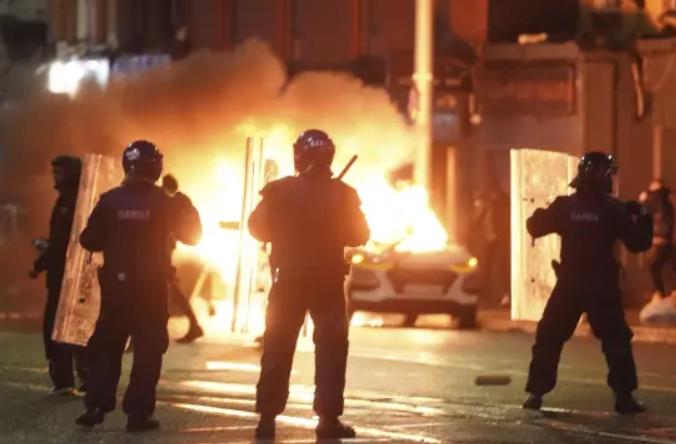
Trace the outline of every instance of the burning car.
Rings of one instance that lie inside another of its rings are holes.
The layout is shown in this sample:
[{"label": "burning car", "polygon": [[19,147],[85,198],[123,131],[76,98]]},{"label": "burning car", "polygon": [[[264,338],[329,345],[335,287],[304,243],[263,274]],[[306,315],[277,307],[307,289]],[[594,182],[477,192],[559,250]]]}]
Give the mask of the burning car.
[{"label": "burning car", "polygon": [[348,252],[348,259],[352,266],[346,282],[346,290],[350,315],[357,311],[406,314],[406,326],[413,326],[419,314],[448,314],[457,320],[457,325],[461,328],[475,327],[479,289],[478,260],[470,255],[464,248],[457,246],[448,246],[437,251],[418,252],[398,251],[393,246],[377,252],[367,249],[356,249]]}]

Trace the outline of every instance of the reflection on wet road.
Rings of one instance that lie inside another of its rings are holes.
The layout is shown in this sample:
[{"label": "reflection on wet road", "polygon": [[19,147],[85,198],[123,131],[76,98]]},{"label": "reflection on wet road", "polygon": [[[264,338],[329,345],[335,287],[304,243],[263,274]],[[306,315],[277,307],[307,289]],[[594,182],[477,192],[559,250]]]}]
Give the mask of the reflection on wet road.
[{"label": "reflection on wet road", "polygon": [[[532,337],[523,334],[472,332],[431,329],[362,328],[352,332],[344,419],[357,427],[360,443],[599,443],[645,443],[660,444],[676,442],[676,364],[671,346],[637,344],[636,353],[642,386],[638,396],[648,403],[651,412],[631,419],[612,415],[612,397],[605,384],[605,364],[596,341],[576,338],[563,353],[559,386],[546,400],[544,412],[527,412],[520,408]],[[38,334],[0,334],[0,376],[0,432],[3,443],[157,443],[180,444],[251,443],[257,419],[255,411],[255,389],[259,368],[259,351],[250,343],[210,338],[191,346],[172,346],[166,357],[163,375],[158,390],[158,416],[162,421],[161,432],[130,438],[124,431],[124,417],[119,411],[107,417],[104,427],[85,433],[71,423],[83,407],[80,399],[57,399],[46,396],[47,380]],[[279,419],[277,443],[313,443],[316,418],[312,410],[314,360],[311,343],[301,342],[295,361],[288,407]],[[509,376],[511,385],[475,385],[476,376]],[[129,357],[125,360],[126,373],[129,369]]]}]

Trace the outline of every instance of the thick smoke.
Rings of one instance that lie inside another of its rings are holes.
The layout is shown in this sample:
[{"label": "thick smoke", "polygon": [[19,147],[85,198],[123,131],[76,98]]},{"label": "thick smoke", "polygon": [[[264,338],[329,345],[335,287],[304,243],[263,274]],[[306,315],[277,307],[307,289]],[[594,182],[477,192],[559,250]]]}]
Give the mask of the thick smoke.
[{"label": "thick smoke", "polygon": [[[46,235],[50,210],[55,197],[48,176],[50,159],[60,154],[102,153],[119,158],[123,149],[130,141],[141,138],[156,142],[165,154],[166,170],[176,174],[182,187],[211,221],[236,218],[241,204],[243,153],[247,136],[265,137],[267,153],[279,161],[284,173],[289,174],[292,160],[291,143],[300,132],[309,128],[322,128],[330,133],[339,148],[335,168],[339,171],[352,154],[360,154],[360,160],[346,178],[355,186],[408,160],[413,138],[384,90],[367,87],[349,75],[326,72],[305,73],[288,80],[285,68],[264,43],[250,40],[230,53],[199,52],[166,68],[155,69],[128,79],[114,80],[103,90],[94,85],[84,85],[75,98],[39,91],[3,119],[6,152],[0,162],[0,188],[23,197],[27,219],[22,226],[23,236]],[[11,271],[12,276],[23,276],[34,254],[27,239],[23,239],[15,250],[21,252],[21,260],[14,254],[0,259],[0,268]]]},{"label": "thick smoke", "polygon": [[[86,84],[74,98],[40,91],[4,119],[7,151],[0,165],[0,188],[22,190],[27,219],[22,228],[25,236],[46,235],[50,211],[55,197],[48,178],[50,159],[60,154],[102,153],[118,158],[130,141],[142,138],[155,142],[165,154],[165,170],[176,175],[181,187],[197,205],[207,228],[222,235],[217,227],[220,220],[240,220],[246,137],[264,137],[266,154],[278,162],[282,174],[292,174],[292,143],[301,131],[318,127],[329,132],[338,147],[335,168],[337,173],[354,153],[361,157],[346,179],[359,189],[375,177],[380,177],[409,159],[413,140],[411,133],[384,90],[364,86],[362,82],[345,74],[311,71],[288,80],[285,68],[266,44],[251,40],[230,53],[198,52],[179,62],[126,79],[113,80],[105,89]],[[13,272],[17,276],[29,267],[33,251],[25,238],[20,245],[25,257]]]},{"label": "thick smoke", "polygon": [[26,177],[45,171],[50,159],[59,154],[103,153],[117,157],[131,140],[141,138],[154,141],[164,150],[167,168],[180,174],[185,171],[208,171],[216,159],[240,160],[247,136],[267,137],[273,143],[268,147],[279,160],[291,159],[290,143],[298,133],[307,128],[323,128],[331,134],[338,146],[337,164],[357,153],[361,158],[354,174],[369,174],[370,168],[376,166],[382,171],[408,159],[412,140],[408,129],[383,90],[367,87],[358,80],[347,75],[327,72],[304,73],[289,81],[282,64],[264,43],[249,40],[231,53],[199,52],[166,68],[155,69],[129,79],[115,80],[104,90],[92,85],[86,86],[73,98],[43,93],[38,94],[9,116],[7,123],[7,155],[3,174]]}]

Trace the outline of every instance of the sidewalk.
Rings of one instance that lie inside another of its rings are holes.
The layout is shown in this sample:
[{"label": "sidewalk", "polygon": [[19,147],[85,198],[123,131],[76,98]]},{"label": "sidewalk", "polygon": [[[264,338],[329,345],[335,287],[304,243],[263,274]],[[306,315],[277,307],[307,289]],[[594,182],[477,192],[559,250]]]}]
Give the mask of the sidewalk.
[{"label": "sidewalk", "polygon": [[[511,321],[509,309],[487,309],[479,311],[478,322],[482,330],[501,332],[514,331],[534,334],[536,329],[537,323],[528,321]],[[638,310],[627,310],[626,318],[634,333],[634,341],[653,343],[657,343],[676,344],[676,326],[663,326],[647,325],[640,322],[638,316]],[[581,337],[593,337],[591,329],[587,323],[582,322],[576,330],[575,335]]]}]

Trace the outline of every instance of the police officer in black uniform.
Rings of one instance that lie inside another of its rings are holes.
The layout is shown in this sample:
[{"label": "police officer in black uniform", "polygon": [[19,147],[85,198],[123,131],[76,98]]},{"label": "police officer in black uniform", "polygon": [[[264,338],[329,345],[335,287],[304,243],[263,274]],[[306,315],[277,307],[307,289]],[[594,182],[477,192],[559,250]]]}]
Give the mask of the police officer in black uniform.
[{"label": "police officer in black uniform", "polygon": [[335,153],[335,146],[327,134],[319,130],[309,130],[300,135],[294,145],[294,163],[298,175],[271,182],[262,191],[262,200],[249,218],[249,228],[255,239],[272,244],[270,261],[274,277],[268,302],[260,378],[257,387],[256,410],[261,416],[256,432],[257,438],[272,438],[275,434],[275,419],[285,408],[289,391],[289,379],[298,335],[308,310],[313,320],[316,367],[316,386],[314,408],[320,419],[316,430],[317,438],[348,438],[356,436],[354,429],[341,423],[339,419],[343,412],[343,397],[348,349],[348,323],[343,285],[346,272],[344,257],[344,246],[357,246],[366,243],[370,234],[356,191],[338,179],[333,179],[330,167]]},{"label": "police officer in black uniform", "polygon": [[622,202],[612,197],[612,178],[616,171],[612,157],[603,153],[593,152],[582,157],[578,169],[578,175],[571,185],[577,190],[572,196],[559,196],[547,209],[537,209],[527,222],[527,230],[535,239],[556,232],[561,238],[561,264],[555,263],[557,283],[547,304],[542,318],[538,325],[526,391],[530,394],[523,407],[529,409],[539,409],[542,405],[542,397],[553,389],[556,383],[557,369],[563,345],[572,335],[582,314],[586,312],[593,334],[600,339],[609,369],[607,382],[615,394],[615,411],[620,414],[642,413],[646,408],[634,399],[632,393],[637,387],[636,369],[631,346],[632,332],[625,320],[619,284],[619,265],[615,257],[615,245],[619,239],[632,252],[646,251],[651,245],[654,224],[646,208],[636,202]]},{"label": "police officer in black uniform", "polygon": [[155,185],[162,172],[162,155],[153,143],[141,140],[132,143],[123,153],[123,165],[126,177],[122,185],[102,195],[81,235],[80,242],[89,251],[103,251],[104,263],[99,275],[101,287],[101,309],[95,330],[87,345],[93,357],[85,400],[86,412],[75,420],[77,424],[89,427],[102,423],[106,413],[114,410],[117,385],[120,377],[122,355],[128,338],[132,337],[135,345],[131,375],[123,403],[124,412],[128,415],[127,429],[132,432],[158,428],[160,423],[152,418],[155,406],[155,392],[161,369],[162,357],[168,346],[167,320],[168,278],[171,268],[170,238],[192,245],[197,243],[201,235],[201,225],[198,213],[187,196],[179,194],[170,199],[160,187]]},{"label": "police officer in black uniform", "polygon": [[58,394],[72,394],[75,388],[74,368],[81,381],[80,389],[85,390],[84,382],[86,370],[86,356],[84,348],[52,341],[52,334],[59,302],[66,261],[66,255],[70,238],[78,192],[82,163],[79,158],[68,156],[58,156],[51,162],[54,184],[54,188],[58,191],[59,195],[51,215],[49,237],[47,249],[36,260],[30,273],[31,278],[36,278],[41,272],[46,271],[47,297],[43,321],[43,337],[46,357],[49,362],[49,374],[54,386],[52,392]]}]

